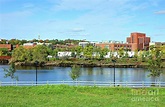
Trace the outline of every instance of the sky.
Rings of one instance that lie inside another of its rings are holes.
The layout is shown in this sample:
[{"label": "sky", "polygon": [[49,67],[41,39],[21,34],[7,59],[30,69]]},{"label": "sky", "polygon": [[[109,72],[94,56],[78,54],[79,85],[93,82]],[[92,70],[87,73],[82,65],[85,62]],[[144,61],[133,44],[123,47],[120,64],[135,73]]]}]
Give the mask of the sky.
[{"label": "sky", "polygon": [[161,42],[165,42],[165,0],[0,0],[0,39],[28,39],[26,40],[38,39],[39,34],[41,39],[63,39],[61,40],[68,39],[74,39],[83,40],[85,39],[91,41],[106,41],[111,40],[122,41],[126,41],[126,37],[130,36],[130,33],[137,32],[146,33],[147,36],[151,37],[151,41]]}]

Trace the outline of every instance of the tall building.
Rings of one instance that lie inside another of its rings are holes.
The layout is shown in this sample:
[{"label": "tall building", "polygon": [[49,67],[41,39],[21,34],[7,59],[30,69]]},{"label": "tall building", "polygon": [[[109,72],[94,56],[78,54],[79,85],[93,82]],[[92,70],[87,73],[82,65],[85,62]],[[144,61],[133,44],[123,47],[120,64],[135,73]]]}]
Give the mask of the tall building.
[{"label": "tall building", "polygon": [[132,45],[132,50],[131,48],[132,51],[139,50],[148,50],[149,49],[150,37],[146,37],[146,34],[145,33],[141,33],[133,32],[135,33],[131,33],[130,37],[127,37],[127,43]]},{"label": "tall building", "polygon": [[146,37],[146,34],[144,33],[140,33],[134,32],[136,33],[131,33],[131,36],[129,37],[127,37],[127,43],[120,42],[114,41],[105,42],[97,43],[96,46],[103,48],[107,48],[111,51],[115,51],[121,49],[119,48],[123,48],[125,50],[129,50],[133,51],[138,50],[147,50],[149,49],[150,37]]}]

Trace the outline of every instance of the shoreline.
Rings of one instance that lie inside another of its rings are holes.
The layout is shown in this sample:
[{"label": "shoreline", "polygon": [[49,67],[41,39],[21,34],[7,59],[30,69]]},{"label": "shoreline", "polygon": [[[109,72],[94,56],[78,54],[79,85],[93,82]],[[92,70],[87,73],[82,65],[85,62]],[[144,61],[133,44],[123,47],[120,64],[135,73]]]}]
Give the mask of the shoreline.
[{"label": "shoreline", "polygon": [[[113,68],[114,66],[114,62],[113,64],[111,60],[56,60],[54,61],[50,61],[38,63],[40,64],[38,66],[42,67],[43,66],[50,66],[65,67],[70,67],[74,65],[78,65],[82,67],[108,67]],[[148,66],[147,62],[134,61],[124,60],[126,61],[117,60],[117,62],[115,64],[115,68],[147,68]],[[35,66],[34,63],[35,62],[30,62],[24,61],[26,62],[15,62],[15,65],[18,66]],[[0,63],[0,65],[8,65],[11,63]],[[165,62],[163,62],[163,68],[165,68]]]},{"label": "shoreline", "polygon": [[[51,62],[47,62],[39,64],[39,66],[50,66],[65,67],[71,67],[73,65],[78,65],[82,67],[108,67],[112,68],[114,67],[114,63],[99,63],[83,62],[76,62],[72,61],[74,62],[68,61],[55,61]],[[115,68],[146,68],[147,66],[146,64],[136,63],[115,63]],[[34,63],[24,62],[16,62],[15,65],[18,66],[34,66]]]}]

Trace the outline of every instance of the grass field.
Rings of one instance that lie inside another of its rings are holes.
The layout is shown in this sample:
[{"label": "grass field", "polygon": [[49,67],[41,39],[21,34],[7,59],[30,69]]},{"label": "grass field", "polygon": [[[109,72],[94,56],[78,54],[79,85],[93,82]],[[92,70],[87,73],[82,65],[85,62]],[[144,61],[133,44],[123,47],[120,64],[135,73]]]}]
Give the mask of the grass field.
[{"label": "grass field", "polygon": [[75,87],[76,86],[56,85],[46,85],[44,86],[26,86],[22,87],[18,86],[6,86],[0,87],[0,107],[164,107],[165,103],[165,88],[144,88],[138,89],[126,88],[100,87],[85,87],[81,86]]}]

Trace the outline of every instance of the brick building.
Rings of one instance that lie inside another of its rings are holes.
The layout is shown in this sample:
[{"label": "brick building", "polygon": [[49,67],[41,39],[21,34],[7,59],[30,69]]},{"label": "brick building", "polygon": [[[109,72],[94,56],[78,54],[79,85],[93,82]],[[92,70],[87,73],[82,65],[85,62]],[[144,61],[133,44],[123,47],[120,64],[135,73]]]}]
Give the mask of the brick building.
[{"label": "brick building", "polygon": [[129,50],[133,51],[138,50],[147,50],[149,49],[150,37],[146,37],[146,34],[142,33],[140,33],[134,32],[136,33],[131,33],[131,36],[129,37],[127,37],[127,43],[119,42],[115,41],[105,42],[97,43],[96,45],[97,47],[106,48],[110,49],[111,51],[115,51],[120,49],[121,47],[125,49],[123,50]]},{"label": "brick building", "polygon": [[28,49],[32,48],[38,44],[35,43],[24,43],[23,46],[24,48]]},{"label": "brick building", "polygon": [[132,51],[139,50],[148,50],[149,49],[150,37],[146,37],[146,34],[144,33],[140,33],[134,32],[136,33],[131,33],[130,37],[127,37],[127,43],[132,45],[132,50],[131,48]]},{"label": "brick building", "polygon": [[10,52],[13,48],[13,46],[11,44],[0,44],[0,48],[7,48]]},{"label": "brick building", "polygon": [[112,51],[119,50],[121,47],[125,50],[131,50],[132,46],[130,44],[117,42],[105,42],[101,43],[97,43],[96,45],[97,47],[101,47],[102,49],[105,48],[106,48]]}]

